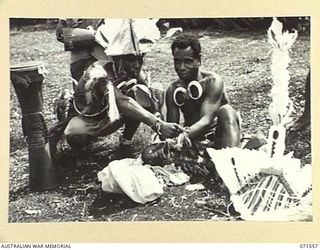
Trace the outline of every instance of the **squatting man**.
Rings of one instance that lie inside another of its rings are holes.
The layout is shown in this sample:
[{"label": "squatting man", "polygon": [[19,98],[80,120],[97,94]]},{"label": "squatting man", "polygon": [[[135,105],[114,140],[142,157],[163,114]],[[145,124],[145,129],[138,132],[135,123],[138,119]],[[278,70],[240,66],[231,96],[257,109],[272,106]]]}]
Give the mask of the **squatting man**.
[{"label": "squatting man", "polygon": [[[134,121],[137,125],[142,122],[148,125],[161,135],[167,138],[175,137],[182,132],[182,128],[177,123],[169,123],[161,120],[138,104],[132,97],[125,95],[117,87],[113,87],[112,77],[113,73],[109,71],[110,67],[110,62],[101,61],[97,61],[89,67],[85,74],[80,80],[75,91],[73,106],[77,114],[69,122],[64,132],[67,141],[70,146],[76,149],[81,149],[85,147],[95,138],[102,136],[106,136],[115,132],[129,119]],[[135,126],[133,130],[127,132],[131,138],[136,129]],[[113,114],[119,112],[118,117]],[[95,75],[93,78],[91,74]]]},{"label": "squatting man", "polygon": [[[146,25],[149,29],[147,34],[140,34],[144,40],[148,39],[151,46],[157,38],[161,36],[153,20],[149,19],[137,21],[130,19],[120,19],[116,21],[104,20],[103,24],[99,28],[101,32],[107,26],[106,33],[110,42],[104,49],[108,49],[105,55],[105,60],[99,60],[92,64],[84,73],[79,80],[74,92],[71,108],[69,112],[64,131],[68,144],[75,149],[82,149],[89,145],[95,138],[108,135],[116,131],[125,124],[125,127],[120,141],[120,145],[132,144],[132,138],[141,121],[150,126],[158,133],[167,138],[175,137],[183,130],[178,124],[168,123],[164,121],[147,111],[155,112],[155,101],[151,98],[136,98],[140,96],[147,97],[149,92],[147,85],[146,75],[143,71],[142,67],[144,54],[149,49],[143,44],[139,44],[140,39],[137,33],[132,36],[134,30],[133,25]],[[102,48],[98,43],[95,48],[100,46]]]}]

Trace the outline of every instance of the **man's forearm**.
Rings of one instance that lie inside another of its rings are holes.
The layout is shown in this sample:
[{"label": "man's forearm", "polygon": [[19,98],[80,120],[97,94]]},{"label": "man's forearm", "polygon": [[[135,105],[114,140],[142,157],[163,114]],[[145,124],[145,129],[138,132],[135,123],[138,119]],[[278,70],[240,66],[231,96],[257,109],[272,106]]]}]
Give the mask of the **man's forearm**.
[{"label": "man's forearm", "polygon": [[118,91],[117,99],[116,97],[118,107],[120,111],[126,116],[128,116],[136,120],[144,123],[148,125],[159,135],[163,138],[172,138],[178,136],[183,130],[178,124],[168,123],[165,122],[155,116],[141,106],[133,99],[129,97],[123,95]]},{"label": "man's forearm", "polygon": [[142,107],[133,99],[129,97],[123,97],[120,99],[122,100],[117,103],[120,111],[121,112],[125,115],[135,119],[144,123],[150,126],[154,125],[157,121],[161,121],[157,117],[153,115]]},{"label": "man's forearm", "polygon": [[200,120],[196,123],[191,126],[188,135],[189,133],[189,138],[192,140],[197,140],[203,136],[209,131],[210,127],[210,120],[205,118]]}]

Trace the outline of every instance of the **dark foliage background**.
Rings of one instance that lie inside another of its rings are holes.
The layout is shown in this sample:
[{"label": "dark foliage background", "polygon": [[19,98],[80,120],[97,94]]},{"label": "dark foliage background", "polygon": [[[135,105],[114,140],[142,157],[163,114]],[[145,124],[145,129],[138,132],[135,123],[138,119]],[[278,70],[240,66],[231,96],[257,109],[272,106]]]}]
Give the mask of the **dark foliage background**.
[{"label": "dark foliage background", "polygon": [[[248,17],[243,17],[241,18],[178,18],[160,19],[158,23],[160,27],[161,25],[167,22],[170,24],[170,27],[175,27],[179,26],[185,29],[190,29],[209,28],[225,30],[263,30],[267,29],[270,25],[272,21],[272,17],[256,17],[252,18]],[[310,28],[310,17],[280,17],[279,20],[284,23],[284,27],[289,30],[294,29],[305,32],[309,32]],[[48,19],[40,18],[36,19],[24,18],[10,18],[10,25],[12,28],[16,27],[40,25],[40,24],[52,27],[52,29],[59,19]]]}]

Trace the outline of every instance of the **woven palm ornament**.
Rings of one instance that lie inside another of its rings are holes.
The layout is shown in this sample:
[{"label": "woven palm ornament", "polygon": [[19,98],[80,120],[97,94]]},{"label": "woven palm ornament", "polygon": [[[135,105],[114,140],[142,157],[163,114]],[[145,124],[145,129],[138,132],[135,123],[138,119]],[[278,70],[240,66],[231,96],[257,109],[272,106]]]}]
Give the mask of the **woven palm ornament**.
[{"label": "woven palm ornament", "polygon": [[246,220],[265,221],[285,221],[312,220],[312,184],[311,165],[301,166],[300,160],[292,157],[292,152],[284,156],[286,126],[290,121],[290,115],[292,111],[292,103],[289,98],[288,91],[289,75],[288,66],[290,61],[289,52],[297,37],[297,32],[283,32],[283,25],[275,17],[267,32],[268,40],[272,47],[271,52],[271,71],[273,82],[271,93],[272,100],[269,109],[269,115],[274,125],[270,126],[266,153],[262,151],[237,148],[229,148],[217,150],[208,147],[207,151],[215,165],[217,171],[230,192],[230,199],[234,206],[235,210],[239,212],[242,219]]}]

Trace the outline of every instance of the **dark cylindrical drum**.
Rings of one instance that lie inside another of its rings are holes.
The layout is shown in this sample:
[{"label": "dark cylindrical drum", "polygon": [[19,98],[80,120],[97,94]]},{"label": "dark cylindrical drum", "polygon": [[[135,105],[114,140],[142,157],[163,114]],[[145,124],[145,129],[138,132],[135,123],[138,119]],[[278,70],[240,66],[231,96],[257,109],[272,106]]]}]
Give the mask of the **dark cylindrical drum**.
[{"label": "dark cylindrical drum", "polygon": [[51,158],[50,151],[48,131],[46,125],[42,112],[43,107],[42,86],[44,77],[43,74],[43,65],[40,63],[33,63],[16,65],[10,66],[10,78],[15,90],[21,107],[23,119],[23,126],[28,137],[29,165],[29,180],[30,190],[35,191],[44,191],[53,189],[60,185],[58,170],[54,165]]},{"label": "dark cylindrical drum", "polygon": [[64,45],[65,51],[73,51],[86,49],[87,50],[93,47],[97,44],[95,41],[95,37],[90,30],[81,28],[64,28],[63,31],[63,35]]}]

